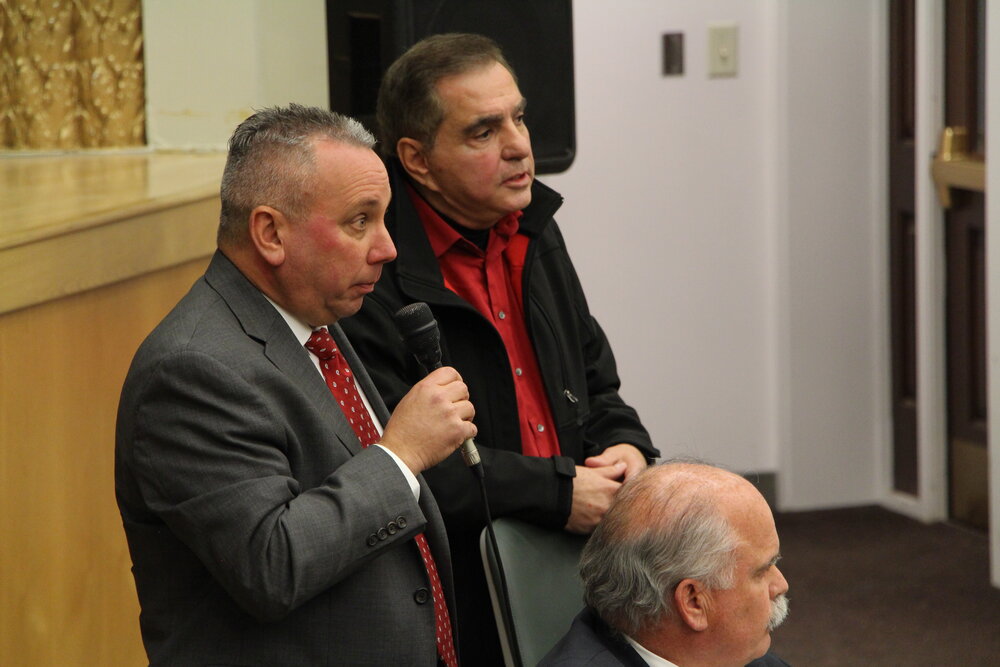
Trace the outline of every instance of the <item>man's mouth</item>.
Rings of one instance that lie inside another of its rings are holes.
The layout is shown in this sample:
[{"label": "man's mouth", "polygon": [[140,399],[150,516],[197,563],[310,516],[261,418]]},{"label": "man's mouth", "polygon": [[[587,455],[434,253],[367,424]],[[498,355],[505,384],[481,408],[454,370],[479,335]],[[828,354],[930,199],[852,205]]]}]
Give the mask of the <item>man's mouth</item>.
[{"label": "man's mouth", "polygon": [[531,180],[530,172],[524,171],[509,177],[503,181],[505,185],[517,186],[521,186],[529,184]]},{"label": "man's mouth", "polygon": [[360,282],[355,284],[355,287],[362,291],[366,293],[370,293],[374,288],[380,277],[380,275],[375,277],[369,282]]}]

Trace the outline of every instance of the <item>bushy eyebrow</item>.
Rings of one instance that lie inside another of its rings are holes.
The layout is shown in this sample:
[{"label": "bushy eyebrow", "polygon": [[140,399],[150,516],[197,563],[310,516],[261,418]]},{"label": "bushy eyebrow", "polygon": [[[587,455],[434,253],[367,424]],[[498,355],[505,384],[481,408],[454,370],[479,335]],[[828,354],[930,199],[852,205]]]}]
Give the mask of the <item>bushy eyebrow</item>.
[{"label": "bushy eyebrow", "polygon": [[[463,133],[467,135],[472,135],[477,134],[482,128],[498,126],[504,120],[504,114],[489,114],[491,115],[482,116],[475,119],[463,128]],[[527,99],[523,97],[513,111],[514,115],[522,113],[526,110]]]},{"label": "bushy eyebrow", "polygon": [[766,572],[780,561],[782,557],[780,553],[777,553],[766,563],[759,568],[754,574],[762,574]]}]

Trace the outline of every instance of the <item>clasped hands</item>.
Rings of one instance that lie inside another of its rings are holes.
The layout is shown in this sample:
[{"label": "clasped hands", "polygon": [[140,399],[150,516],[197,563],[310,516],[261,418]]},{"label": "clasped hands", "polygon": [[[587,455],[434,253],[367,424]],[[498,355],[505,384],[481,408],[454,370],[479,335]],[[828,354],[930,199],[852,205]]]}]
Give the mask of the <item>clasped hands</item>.
[{"label": "clasped hands", "polygon": [[572,510],[564,530],[579,534],[590,534],[603,517],[615,494],[624,482],[646,468],[647,464],[645,456],[633,444],[621,443],[609,447],[599,455],[587,458],[582,466],[576,466],[576,476],[573,481]]}]

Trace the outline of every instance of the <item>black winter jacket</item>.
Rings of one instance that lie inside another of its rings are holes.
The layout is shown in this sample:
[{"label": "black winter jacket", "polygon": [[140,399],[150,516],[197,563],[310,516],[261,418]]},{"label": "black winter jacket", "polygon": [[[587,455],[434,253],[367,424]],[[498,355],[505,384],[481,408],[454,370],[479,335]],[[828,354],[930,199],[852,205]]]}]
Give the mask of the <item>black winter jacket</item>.
[{"label": "black winter jacket", "polygon": [[[547,459],[522,455],[515,392],[507,353],[497,330],[475,308],[445,287],[436,259],[406,189],[401,167],[394,160],[389,166],[393,197],[386,223],[399,252],[396,261],[385,266],[382,277],[358,314],[340,322],[389,408],[393,409],[410,387],[426,374],[399,339],[391,316],[401,307],[418,300],[428,303],[441,329],[442,364],[456,367],[469,388],[478,430],[476,441],[484,467],[492,518],[511,516],[554,529],[562,529],[569,518],[575,465],[617,443],[632,443],[649,458],[659,456],[635,411],[618,395],[619,379],[610,345],[590,311],[553,215],[563,201],[559,194],[537,181],[532,185],[532,200],[520,221],[520,232],[530,237],[523,276],[525,318],[557,429],[562,456]],[[443,513],[453,550],[463,640],[482,643],[484,629],[469,615],[480,615],[492,625],[488,598],[479,599],[471,611],[470,590],[486,593],[478,551],[478,536],[485,523],[479,487],[457,452],[424,474]],[[477,587],[462,579],[461,564],[465,564]],[[471,663],[466,646],[461,647],[463,664]]]}]

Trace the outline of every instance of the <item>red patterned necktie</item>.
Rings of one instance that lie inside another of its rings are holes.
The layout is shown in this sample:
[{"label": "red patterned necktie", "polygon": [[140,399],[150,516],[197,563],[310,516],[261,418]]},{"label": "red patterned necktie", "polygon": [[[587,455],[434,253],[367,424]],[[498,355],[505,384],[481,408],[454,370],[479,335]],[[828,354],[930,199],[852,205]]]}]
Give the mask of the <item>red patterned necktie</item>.
[{"label": "red patterned necktie", "polygon": [[[321,371],[334,398],[341,408],[364,448],[379,441],[379,435],[355,386],[354,378],[349,366],[326,327],[313,331],[305,347],[319,359]],[[437,569],[424,534],[420,533],[414,537],[428,575],[435,609],[436,625],[436,638],[439,657],[447,667],[457,667],[457,659],[454,647],[450,620]]]}]

